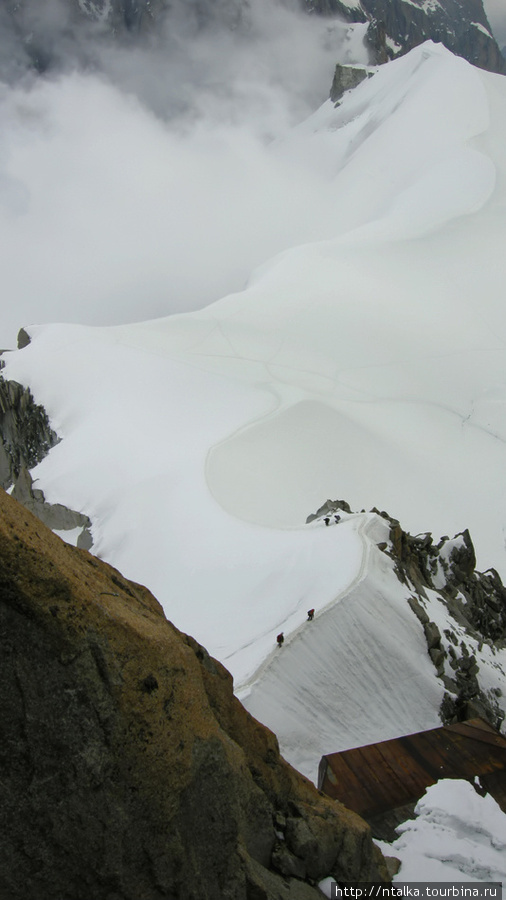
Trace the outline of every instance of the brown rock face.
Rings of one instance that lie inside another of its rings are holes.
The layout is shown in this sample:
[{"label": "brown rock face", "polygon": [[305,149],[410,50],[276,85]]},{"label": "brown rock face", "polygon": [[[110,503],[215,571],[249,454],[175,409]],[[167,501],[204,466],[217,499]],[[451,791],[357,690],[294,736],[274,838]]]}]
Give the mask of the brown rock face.
[{"label": "brown rock face", "polygon": [[303,900],[321,896],[312,884],[330,873],[340,880],[379,880],[387,877],[381,857],[372,844],[368,827],[358,817],[326,798],[280,758],[275,736],[249,716],[233,695],[231,675],[192,639],[170,625],[152,594],[85,552],[67,546],[6,494],[0,495],[0,786],[0,895],[3,900],[201,900],[271,900],[288,897]]}]

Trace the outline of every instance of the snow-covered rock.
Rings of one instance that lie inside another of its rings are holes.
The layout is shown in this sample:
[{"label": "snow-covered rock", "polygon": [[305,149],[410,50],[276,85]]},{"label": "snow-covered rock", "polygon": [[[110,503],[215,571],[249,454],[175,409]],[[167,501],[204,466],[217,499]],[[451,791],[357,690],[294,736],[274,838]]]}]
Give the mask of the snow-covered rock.
[{"label": "snow-covered rock", "polygon": [[428,788],[424,796],[415,807],[416,818],[408,821],[398,828],[399,838],[391,844],[378,842],[384,853],[399,858],[402,866],[392,881],[397,882],[502,882],[506,881],[506,815],[490,795],[481,796],[469,782],[445,779]]}]

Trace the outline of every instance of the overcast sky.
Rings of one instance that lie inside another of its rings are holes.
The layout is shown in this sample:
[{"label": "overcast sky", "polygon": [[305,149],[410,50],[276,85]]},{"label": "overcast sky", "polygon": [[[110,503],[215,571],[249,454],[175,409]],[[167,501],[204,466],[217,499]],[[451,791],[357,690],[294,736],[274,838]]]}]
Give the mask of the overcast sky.
[{"label": "overcast sky", "polygon": [[484,5],[487,16],[494,32],[494,35],[502,48],[506,43],[506,0],[484,0]]}]

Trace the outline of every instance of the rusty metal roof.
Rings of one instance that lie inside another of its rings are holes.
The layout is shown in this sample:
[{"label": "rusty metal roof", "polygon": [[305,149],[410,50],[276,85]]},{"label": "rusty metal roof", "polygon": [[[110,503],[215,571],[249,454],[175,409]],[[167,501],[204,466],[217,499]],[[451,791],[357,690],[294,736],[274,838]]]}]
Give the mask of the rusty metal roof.
[{"label": "rusty metal roof", "polygon": [[324,756],[320,764],[319,787],[327,794],[368,819],[406,805],[420,798],[428,786],[443,778],[455,778],[471,780],[478,776],[483,787],[492,795],[506,812],[506,739],[481,718],[438,728]]}]

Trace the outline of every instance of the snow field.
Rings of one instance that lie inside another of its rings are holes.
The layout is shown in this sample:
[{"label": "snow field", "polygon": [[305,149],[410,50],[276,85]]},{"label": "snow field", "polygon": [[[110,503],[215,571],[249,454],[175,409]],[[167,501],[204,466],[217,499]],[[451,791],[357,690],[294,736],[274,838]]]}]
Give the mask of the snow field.
[{"label": "snow field", "polygon": [[[287,192],[268,179],[274,206],[281,253],[254,271],[245,288],[197,312],[108,328],[63,325],[31,327],[32,344],[7,356],[4,376],[29,385],[63,439],[33,473],[49,502],[62,502],[91,516],[96,553],[155,592],[168,617],[228,666],[249,710],[276,731],[286,757],[313,779],[321,754],[436,726],[442,693],[420,626],[386,556],[374,546],[381,538],[381,520],[353,515],[334,527],[303,523],[327,498],[347,500],[354,509],[384,508],[414,533],[452,534],[469,526],[481,567],[506,572],[505,421],[506,382],[504,297],[506,93],[503,78],[477,71],[439,46],[428,44],[382,68],[334,107],[329,103],[266,151],[299,198],[285,205]],[[504,676],[499,657],[482,665],[489,690]],[[274,636],[283,629],[286,643],[278,652]],[[191,249],[192,267],[199,267],[199,247]],[[315,621],[306,624],[306,610],[317,610]],[[309,218],[301,212],[311,196]]]},{"label": "snow field", "polygon": [[438,712],[443,696],[443,686],[436,678],[421,625],[407,604],[409,590],[397,581],[391,561],[375,544],[388,538],[388,524],[378,516],[362,517],[363,537],[367,553],[362,578],[339,601],[307,623],[295,639],[284,646],[244,695],[239,688],[238,695],[249,712],[277,733],[282,754],[299,770],[316,783],[319,762],[323,755],[440,725]]},{"label": "snow field", "polygon": [[[314,183],[326,240],[293,247],[255,272],[243,293],[231,295],[199,312],[108,329],[58,325],[30,328],[32,345],[8,356],[5,376],[30,384],[63,440],[34,473],[49,502],[63,502],[92,518],[96,552],[154,591],[169,617],[230,666],[239,684],[271,651],[275,632],[299,628],[307,608],[325,606],[354,580],[360,565],[360,539],[350,523],[336,531],[303,527],[306,517],[328,497],[347,499],[355,509],[379,506],[399,518],[408,530],[450,533],[470,527],[481,565],[505,570],[504,470],[506,451],[502,435],[506,378],[503,349],[505,327],[502,260],[504,185],[504,93],[502,79],[476,70],[438,45],[427,44],[376,72],[335,108],[328,102],[313,117],[272,146],[272,153],[320,172]],[[461,174],[464,182],[445,177],[441,190],[441,164]]]}]

